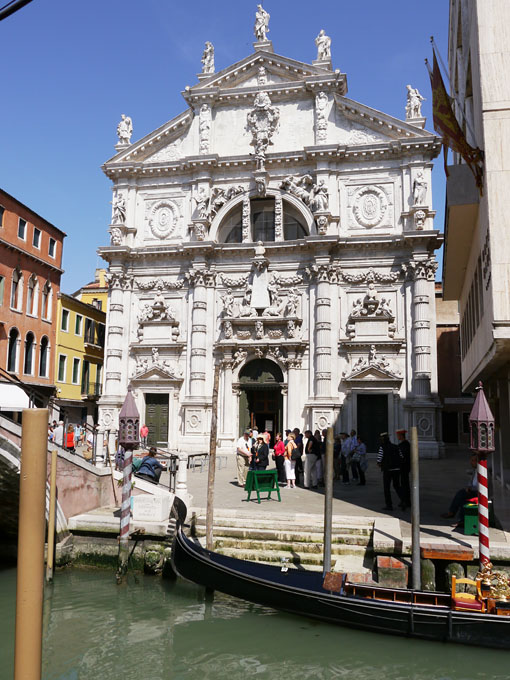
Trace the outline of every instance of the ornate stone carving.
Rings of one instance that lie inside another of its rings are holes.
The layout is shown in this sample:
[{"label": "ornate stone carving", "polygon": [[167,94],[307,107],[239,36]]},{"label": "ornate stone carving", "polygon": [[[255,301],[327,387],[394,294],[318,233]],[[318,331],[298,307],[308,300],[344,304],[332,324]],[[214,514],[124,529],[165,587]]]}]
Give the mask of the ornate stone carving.
[{"label": "ornate stone carving", "polygon": [[339,283],[341,279],[341,271],[339,266],[334,264],[318,265],[314,264],[304,270],[309,279],[314,280],[332,283]]},{"label": "ornate stone carving", "polygon": [[175,321],[175,312],[167,304],[162,293],[160,288],[158,293],[156,294],[152,303],[150,304],[145,304],[139,315],[138,320],[140,324],[155,321]]},{"label": "ornate stone carving", "polygon": [[204,268],[202,269],[196,268],[191,271],[186,273],[186,278],[192,285],[196,286],[200,286],[213,287],[215,284],[217,273],[213,270]]},{"label": "ornate stone carving", "polygon": [[101,409],[100,414],[100,420],[102,428],[107,431],[112,429],[116,429],[117,425],[116,410],[112,409]]},{"label": "ornate stone carving", "polygon": [[371,228],[376,226],[382,222],[388,207],[388,200],[385,193],[379,187],[372,185],[368,185],[357,189],[354,196],[353,205],[353,213],[356,223],[366,228]]},{"label": "ornate stone carving", "polygon": [[323,211],[328,211],[329,207],[329,194],[327,186],[324,180],[321,179],[318,184],[314,184],[312,188],[310,203],[310,207],[312,212]]},{"label": "ornate stone carving", "polygon": [[182,279],[175,281],[164,280],[160,277],[155,279],[150,279],[146,281],[142,281],[136,280],[137,287],[141,290],[151,290],[155,288],[159,290],[165,289],[172,290],[176,290],[181,289],[184,285],[186,279]]},{"label": "ornate stone carving", "polygon": [[252,144],[255,150],[255,158],[258,169],[264,169],[266,154],[268,146],[272,143],[271,139],[278,125],[280,113],[278,107],[273,107],[269,96],[267,92],[262,91],[257,94],[254,101],[254,108],[247,114],[247,129],[252,135]]},{"label": "ornate stone carving", "polygon": [[427,212],[421,209],[415,211],[413,216],[415,229],[418,230],[424,230],[425,223],[427,216]]},{"label": "ornate stone carving", "polygon": [[282,199],[280,195],[275,196],[275,216],[274,220],[275,236],[275,241],[283,240],[283,212]]},{"label": "ornate stone carving", "polygon": [[165,199],[154,202],[150,207],[148,215],[148,225],[153,236],[160,239],[164,239],[176,234],[177,229],[180,218],[180,213],[178,205],[172,200],[168,199]]},{"label": "ornate stone carving", "polygon": [[270,14],[263,9],[262,5],[258,4],[255,19],[254,32],[257,42],[265,42],[267,39],[267,34],[269,31],[269,27]]},{"label": "ornate stone carving", "polygon": [[423,437],[431,436],[433,433],[432,418],[430,413],[424,412],[417,412],[415,415],[415,419],[418,431],[418,436]]},{"label": "ornate stone carving", "polygon": [[276,272],[271,272],[270,284],[276,284],[281,287],[291,286],[295,286],[303,283],[303,276],[299,275],[287,276],[282,276]]},{"label": "ornate stone carving", "polygon": [[211,112],[211,108],[209,104],[203,103],[200,109],[199,118],[199,154],[208,154],[210,151],[210,137],[212,116]]},{"label": "ornate stone carving", "polygon": [[182,139],[178,139],[160,149],[155,153],[146,160],[151,163],[160,162],[174,162],[182,158]]},{"label": "ornate stone carving", "polygon": [[202,73],[207,74],[212,74],[215,72],[214,55],[214,47],[212,43],[206,40],[205,46],[201,60],[202,66]]},{"label": "ornate stone carving", "polygon": [[133,277],[129,275],[122,271],[121,272],[117,271],[112,272],[108,271],[105,277],[106,281],[110,289],[119,288],[124,290],[128,290],[132,285],[133,281]]},{"label": "ornate stone carving", "polygon": [[227,320],[226,320],[222,322],[223,331],[225,339],[231,339],[233,336],[233,329],[231,321]]},{"label": "ornate stone carving", "polygon": [[283,334],[282,330],[278,329],[270,329],[267,334],[270,339],[280,339],[283,335]]},{"label": "ornate stone carving", "polygon": [[377,143],[384,141],[382,137],[376,134],[372,131],[365,127],[353,127],[350,132],[347,138],[346,143],[348,145],[363,145]]},{"label": "ornate stone carving", "polygon": [[380,272],[376,271],[372,268],[360,273],[352,274],[342,270],[341,274],[341,278],[348,283],[378,282],[383,283],[394,283],[400,278],[400,272]]},{"label": "ornate stone carving", "polygon": [[413,280],[421,278],[430,281],[435,281],[435,274],[438,267],[438,263],[434,257],[430,257],[429,259],[421,261],[411,260],[407,264],[403,263],[401,266],[402,270],[408,279]]},{"label": "ornate stone carving", "polygon": [[196,214],[199,220],[203,220],[210,221],[210,216],[209,211],[210,197],[208,193],[203,187],[198,188],[193,197],[196,204]]},{"label": "ornate stone carving", "polygon": [[428,184],[426,180],[423,175],[423,171],[420,171],[414,180],[413,185],[413,203],[416,207],[416,205],[422,206],[426,204],[426,200]]},{"label": "ornate stone carving", "polygon": [[325,34],[325,30],[321,29],[318,35],[315,40],[315,42],[318,51],[317,56],[317,61],[331,61],[331,38]]},{"label": "ornate stone carving", "polygon": [[316,218],[317,231],[319,235],[326,235],[327,233],[329,221],[327,215],[318,215]]},{"label": "ornate stone carving", "polygon": [[244,361],[245,361],[248,355],[247,351],[245,350],[239,349],[234,352],[232,359],[232,364],[233,368],[237,367],[239,365]]},{"label": "ornate stone carving", "polygon": [[250,241],[250,209],[251,211],[249,195],[243,198],[242,211],[242,238],[243,242]]},{"label": "ornate stone carving", "polygon": [[366,370],[372,367],[381,371],[389,377],[396,379],[401,377],[399,371],[395,369],[391,369],[391,365],[388,359],[383,355],[378,355],[376,346],[373,344],[369,347],[368,357],[359,357],[356,362],[353,363],[350,370],[344,372],[343,377],[348,380],[351,379]]},{"label": "ornate stone carving", "polygon": [[207,226],[203,222],[195,221],[192,226],[194,238],[198,241],[204,241],[206,237],[207,233]]},{"label": "ornate stone carving", "polygon": [[211,192],[209,199],[199,192],[198,192],[200,204],[196,198],[197,203],[197,211],[199,214],[199,218],[211,221],[223,205],[236,196],[243,193],[244,189],[242,185],[237,185],[226,188],[214,187]]},{"label": "ornate stone carving", "polygon": [[130,145],[133,130],[132,119],[124,114],[121,114],[121,120],[117,126],[117,134],[119,141],[119,145],[125,146]]},{"label": "ornate stone carving", "polygon": [[249,274],[235,278],[226,275],[222,273],[218,273],[218,277],[222,283],[226,286],[230,288],[239,288],[243,287],[247,284],[250,277]]},{"label": "ornate stone carving", "polygon": [[327,139],[327,121],[326,112],[328,101],[328,95],[322,91],[315,96],[315,140],[316,144],[326,143]]},{"label": "ornate stone carving", "polygon": [[264,326],[262,321],[257,320],[255,323],[255,335],[256,339],[262,339],[264,336]]},{"label": "ornate stone carving", "polygon": [[125,199],[120,193],[116,192],[113,197],[111,202],[112,206],[112,224],[124,224],[126,219],[126,204]]},{"label": "ornate stone carving", "polygon": [[251,305],[252,287],[250,284],[246,284],[245,292],[239,309],[239,317],[257,317],[257,311]]},{"label": "ornate stone carving", "polygon": [[261,87],[267,85],[268,80],[267,78],[267,74],[266,70],[264,66],[260,66],[258,69],[257,74],[257,83],[259,87]]},{"label": "ornate stone carving", "polygon": [[311,175],[306,174],[300,177],[293,175],[287,177],[280,183],[280,188],[294,195],[304,202],[313,212],[320,211],[327,211],[329,204],[329,195],[327,186],[324,180],[320,180],[318,184],[315,184]]},{"label": "ornate stone carving", "polygon": [[223,316],[228,317],[234,317],[234,297],[231,291],[227,290],[221,298],[223,305]]},{"label": "ornate stone carving", "polygon": [[407,89],[407,101],[405,109],[406,115],[406,120],[411,120],[422,117],[421,106],[422,102],[427,100],[419,93],[419,91],[408,84],[406,87]]},{"label": "ornate stone carving", "polygon": [[122,244],[123,239],[122,230],[118,227],[112,227],[110,230],[110,241],[111,245],[116,246],[121,246]]},{"label": "ornate stone carving", "polygon": [[157,347],[151,348],[151,357],[136,357],[136,364],[133,377],[138,378],[149,371],[155,367],[173,379],[182,380],[182,371],[176,363],[161,358]]}]

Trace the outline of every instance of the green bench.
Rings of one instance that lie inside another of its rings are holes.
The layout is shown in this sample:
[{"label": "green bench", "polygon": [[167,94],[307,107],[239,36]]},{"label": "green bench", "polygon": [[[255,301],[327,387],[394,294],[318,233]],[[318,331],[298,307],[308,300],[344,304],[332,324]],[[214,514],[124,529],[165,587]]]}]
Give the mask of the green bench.
[{"label": "green bench", "polygon": [[276,491],[279,503],[281,500],[276,469],[270,470],[249,470],[246,481],[245,489],[248,493],[247,501],[250,501],[250,499],[252,492],[256,492],[259,505],[261,501],[260,493],[268,492],[267,500],[271,499],[271,493]]}]

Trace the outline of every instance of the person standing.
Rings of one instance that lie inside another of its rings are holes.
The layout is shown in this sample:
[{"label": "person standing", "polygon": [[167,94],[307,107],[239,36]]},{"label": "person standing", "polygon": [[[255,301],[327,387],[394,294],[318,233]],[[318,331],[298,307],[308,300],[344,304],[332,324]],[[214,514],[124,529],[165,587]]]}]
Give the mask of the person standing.
[{"label": "person standing", "polygon": [[306,440],[305,451],[304,474],[304,487],[309,489],[310,487],[315,489],[318,487],[317,480],[317,469],[316,464],[319,459],[319,450],[320,444],[310,430],[304,431],[304,436]]},{"label": "person standing", "polygon": [[238,485],[244,487],[246,483],[247,474],[250,466],[251,458],[250,433],[246,429],[242,436],[238,439],[236,449],[237,475]]},{"label": "person standing", "polygon": [[292,431],[288,436],[288,441],[285,452],[285,470],[287,482],[286,488],[295,488],[296,476],[295,472],[296,462],[292,457],[294,452],[297,448],[297,446],[295,442],[296,436]]},{"label": "person standing", "polygon": [[250,469],[255,470],[265,470],[269,463],[269,448],[267,444],[264,440],[263,435],[259,435],[256,440],[255,444],[252,448],[252,456],[251,460]]},{"label": "person standing", "polygon": [[340,466],[340,470],[342,477],[342,481],[344,485],[349,485],[349,476],[348,463],[350,447],[349,446],[349,435],[345,432],[340,433],[341,441],[341,451]]},{"label": "person standing", "polygon": [[282,439],[282,435],[278,432],[276,435],[276,439],[274,447],[274,456],[275,464],[277,469],[278,481],[279,483],[284,484],[286,480],[284,465],[285,449],[285,445]]},{"label": "person standing", "polygon": [[409,479],[411,464],[411,453],[410,444],[406,437],[407,431],[404,429],[398,429],[396,432],[398,442],[398,446],[402,459],[400,475],[400,483],[405,506],[408,507],[411,505],[410,489],[410,483]]},{"label": "person standing", "polygon": [[366,446],[361,437],[359,435],[357,438],[357,445],[352,455],[353,462],[353,466],[355,466],[359,479],[358,485],[362,486],[366,484],[365,471],[367,466],[366,455]]},{"label": "person standing", "polygon": [[348,440],[349,456],[349,460],[348,464],[350,468],[353,480],[358,481],[359,477],[357,467],[354,462],[353,457],[354,452],[358,445],[357,435],[356,430],[352,429]]},{"label": "person standing", "polygon": [[293,433],[295,435],[294,442],[299,452],[299,456],[294,460],[295,464],[295,483],[298,484],[303,481],[304,473],[302,456],[303,454],[303,437],[301,433],[299,428],[294,428]]},{"label": "person standing", "polygon": [[382,509],[385,511],[392,511],[393,507],[391,493],[391,483],[401,502],[401,507],[406,508],[400,486],[400,472],[402,459],[398,447],[390,441],[388,433],[384,432],[380,436],[381,443],[377,458],[377,465],[381,468],[383,475],[383,486],[386,506]]},{"label": "person standing", "polygon": [[144,423],[140,429],[140,440],[141,446],[146,447],[147,445],[147,440],[149,432],[149,427],[145,424]]},{"label": "person standing", "polygon": [[67,429],[65,445],[67,450],[71,452],[71,453],[75,453],[75,430],[72,424],[69,424]]},{"label": "person standing", "polygon": [[56,428],[54,430],[54,436],[53,440],[55,444],[62,447],[63,446],[64,438],[64,423],[61,419],[58,424]]}]

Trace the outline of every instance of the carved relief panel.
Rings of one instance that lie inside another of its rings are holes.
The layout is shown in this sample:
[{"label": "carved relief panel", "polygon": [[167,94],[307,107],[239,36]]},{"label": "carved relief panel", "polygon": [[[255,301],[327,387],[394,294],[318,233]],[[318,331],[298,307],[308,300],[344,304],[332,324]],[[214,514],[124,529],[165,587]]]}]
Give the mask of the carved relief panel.
[{"label": "carved relief panel", "polygon": [[161,241],[168,240],[175,240],[183,237],[183,221],[184,198],[182,196],[148,200],[145,203],[145,221],[146,225],[145,234],[146,239]]},{"label": "carved relief panel", "polygon": [[394,186],[392,182],[374,184],[350,185],[346,188],[347,198],[347,223],[350,230],[394,229]]}]

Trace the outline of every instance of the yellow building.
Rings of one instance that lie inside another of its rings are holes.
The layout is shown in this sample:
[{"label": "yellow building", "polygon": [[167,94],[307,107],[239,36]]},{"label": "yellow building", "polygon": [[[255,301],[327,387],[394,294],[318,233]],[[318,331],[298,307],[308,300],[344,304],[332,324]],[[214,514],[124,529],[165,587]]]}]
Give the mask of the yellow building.
[{"label": "yellow building", "polygon": [[108,295],[108,285],[106,279],[106,269],[99,268],[95,270],[95,279],[81,288],[72,295],[74,297],[103,311],[106,312]]},{"label": "yellow building", "polygon": [[86,421],[90,424],[97,422],[97,400],[101,394],[102,373],[104,353],[105,327],[106,315],[98,306],[86,303],[74,297],[59,292],[57,308],[57,319],[55,384],[57,389],[56,403],[65,414],[67,422],[76,423]]}]

